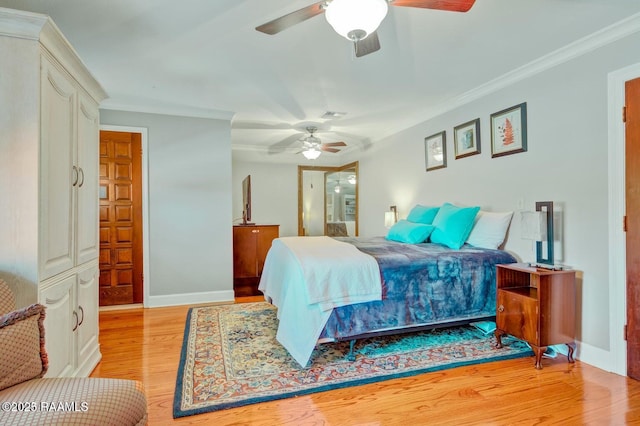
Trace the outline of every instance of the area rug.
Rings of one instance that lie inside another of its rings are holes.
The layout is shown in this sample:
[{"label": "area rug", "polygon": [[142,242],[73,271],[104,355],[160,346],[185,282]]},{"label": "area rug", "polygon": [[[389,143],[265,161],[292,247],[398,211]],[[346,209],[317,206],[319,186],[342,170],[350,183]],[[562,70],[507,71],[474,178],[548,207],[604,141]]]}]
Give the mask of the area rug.
[{"label": "area rug", "polygon": [[495,337],[471,326],[455,327],[415,333],[359,340],[355,346],[356,360],[348,361],[349,342],[327,343],[316,346],[308,367],[302,368],[275,339],[277,326],[276,309],[269,304],[261,302],[191,308],[187,317],[174,398],[173,416],[176,418],[250,404],[374,382],[460,366],[533,355],[531,349],[523,342],[504,336],[502,349],[494,349]]}]

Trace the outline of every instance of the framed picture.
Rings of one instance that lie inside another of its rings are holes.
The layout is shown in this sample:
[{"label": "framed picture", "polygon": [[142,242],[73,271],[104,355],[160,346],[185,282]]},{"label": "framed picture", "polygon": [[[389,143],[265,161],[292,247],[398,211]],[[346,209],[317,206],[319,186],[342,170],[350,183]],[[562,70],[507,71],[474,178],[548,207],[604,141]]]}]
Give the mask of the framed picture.
[{"label": "framed picture", "polygon": [[431,136],[425,138],[425,149],[426,171],[434,170],[446,167],[446,132],[442,131]]},{"label": "framed picture", "polygon": [[454,130],[454,138],[455,160],[473,155],[480,154],[480,119],[478,118],[455,127]]},{"label": "framed picture", "polygon": [[526,108],[526,102],[507,109],[491,114],[491,130],[492,152],[492,158],[527,151],[527,131]]}]

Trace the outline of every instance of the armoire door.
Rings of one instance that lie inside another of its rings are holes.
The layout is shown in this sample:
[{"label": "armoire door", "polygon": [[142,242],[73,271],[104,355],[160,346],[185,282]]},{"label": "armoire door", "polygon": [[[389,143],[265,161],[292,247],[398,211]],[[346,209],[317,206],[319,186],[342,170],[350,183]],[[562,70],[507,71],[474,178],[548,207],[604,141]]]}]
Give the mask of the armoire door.
[{"label": "armoire door", "polygon": [[77,185],[76,240],[76,264],[80,265],[98,258],[99,241],[98,222],[98,170],[99,146],[97,142],[99,131],[99,112],[98,105],[89,96],[79,91],[78,96],[78,108],[77,167],[79,176]]},{"label": "armoire door", "polygon": [[41,279],[46,279],[73,267],[75,262],[75,202],[76,186],[79,180],[79,173],[76,164],[76,148],[74,143],[75,111],[75,98],[76,90],[69,78],[59,67],[43,55],[41,77],[41,126],[40,201],[39,218],[41,238],[39,269]]},{"label": "armoire door", "polygon": [[143,302],[142,226],[141,165],[141,135],[136,133],[108,131],[100,131],[100,186],[99,190],[100,206],[100,257],[99,300],[101,306],[139,303]]}]

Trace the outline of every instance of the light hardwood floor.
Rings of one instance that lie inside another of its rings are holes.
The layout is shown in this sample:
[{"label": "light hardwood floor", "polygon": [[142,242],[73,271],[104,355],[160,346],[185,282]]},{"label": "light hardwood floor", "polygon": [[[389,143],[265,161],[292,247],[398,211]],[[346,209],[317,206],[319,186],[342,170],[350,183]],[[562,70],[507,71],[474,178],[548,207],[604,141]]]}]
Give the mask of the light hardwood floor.
[{"label": "light hardwood floor", "polygon": [[[92,374],[93,377],[131,378],[144,382],[149,405],[149,425],[182,424],[225,425],[428,425],[515,425],[561,424],[566,425],[609,425],[640,424],[640,382],[606,372],[578,361],[569,365],[564,357],[543,360],[543,370],[534,370],[533,357],[476,365],[342,389],[177,419],[171,418],[177,368],[188,306],[179,307],[104,311],[100,313],[100,341],[103,358]],[[242,302],[257,300],[244,297]]]}]

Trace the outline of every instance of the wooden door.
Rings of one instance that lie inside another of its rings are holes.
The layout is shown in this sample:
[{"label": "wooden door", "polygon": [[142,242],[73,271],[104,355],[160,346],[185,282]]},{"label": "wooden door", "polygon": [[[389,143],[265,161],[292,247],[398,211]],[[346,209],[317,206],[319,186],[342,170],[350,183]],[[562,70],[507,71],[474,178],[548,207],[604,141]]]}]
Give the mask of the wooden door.
[{"label": "wooden door", "polygon": [[626,173],[626,250],[627,292],[627,375],[640,381],[640,78],[625,82],[625,99],[626,109],[625,120],[626,138],[625,167]]},{"label": "wooden door", "polygon": [[99,301],[101,306],[139,303],[143,302],[142,249],[141,156],[141,135],[136,133],[105,131],[100,131],[100,260]]}]

